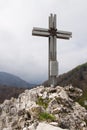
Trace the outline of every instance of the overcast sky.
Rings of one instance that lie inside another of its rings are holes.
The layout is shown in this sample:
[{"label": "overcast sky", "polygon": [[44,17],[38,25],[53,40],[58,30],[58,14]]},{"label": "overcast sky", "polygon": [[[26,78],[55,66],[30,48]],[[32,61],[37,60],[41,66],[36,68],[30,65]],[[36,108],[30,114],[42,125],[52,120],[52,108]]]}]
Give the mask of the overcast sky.
[{"label": "overcast sky", "polygon": [[32,36],[32,28],[35,27],[48,28],[48,17],[50,13],[57,14],[57,27],[59,30],[70,31],[72,32],[72,39],[68,40],[57,40],[57,51],[59,66],[59,74],[64,73],[70,70],[80,64],[87,62],[87,0],[0,0],[0,71],[3,71],[11,73],[16,75],[28,81],[29,82],[38,83],[42,82],[48,78],[48,38],[38,37]]}]

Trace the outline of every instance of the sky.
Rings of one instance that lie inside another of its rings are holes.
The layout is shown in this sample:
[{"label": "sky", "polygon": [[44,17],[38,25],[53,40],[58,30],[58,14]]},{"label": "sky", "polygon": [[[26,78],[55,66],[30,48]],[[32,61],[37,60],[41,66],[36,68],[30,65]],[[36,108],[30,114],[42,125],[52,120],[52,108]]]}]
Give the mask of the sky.
[{"label": "sky", "polygon": [[32,36],[32,31],[33,27],[49,28],[48,27],[48,18],[51,13],[56,14],[57,16],[57,29],[65,31],[69,31],[72,32],[72,38],[69,40],[57,39],[57,57],[59,65],[59,74],[65,73],[80,64],[87,62],[87,0],[0,0],[0,71],[8,72],[12,74],[16,75],[27,81],[31,83],[40,83],[48,79],[48,38]]}]

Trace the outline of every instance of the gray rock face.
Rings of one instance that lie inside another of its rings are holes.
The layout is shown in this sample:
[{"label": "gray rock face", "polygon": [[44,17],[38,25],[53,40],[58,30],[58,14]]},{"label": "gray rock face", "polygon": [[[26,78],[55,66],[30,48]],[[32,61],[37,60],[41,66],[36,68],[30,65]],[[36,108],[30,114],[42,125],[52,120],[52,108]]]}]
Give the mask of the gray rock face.
[{"label": "gray rock face", "polygon": [[11,100],[5,100],[3,104],[0,105],[0,130],[43,130],[41,129],[45,130],[49,128],[51,130],[64,130],[62,129],[71,130],[87,130],[87,113],[86,109],[76,102],[75,102],[74,98],[75,99],[82,95],[82,91],[81,90],[77,88],[73,88],[72,86],[67,86],[63,88],[64,87],[56,86],[55,88],[53,87],[49,87],[39,86],[30,90],[25,90],[25,92],[19,95],[18,99],[11,98]]}]

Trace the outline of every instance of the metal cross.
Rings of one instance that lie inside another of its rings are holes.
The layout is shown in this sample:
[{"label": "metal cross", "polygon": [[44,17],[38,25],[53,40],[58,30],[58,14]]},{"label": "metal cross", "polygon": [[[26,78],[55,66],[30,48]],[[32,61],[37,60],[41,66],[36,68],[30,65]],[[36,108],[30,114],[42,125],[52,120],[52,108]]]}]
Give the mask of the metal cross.
[{"label": "metal cross", "polygon": [[34,27],[32,31],[32,35],[37,36],[48,37],[49,39],[49,47],[48,52],[49,50],[48,66],[48,77],[49,85],[54,86],[56,85],[57,81],[56,79],[58,75],[58,69],[57,54],[57,44],[56,46],[57,42],[56,42],[58,37],[60,39],[65,39],[69,40],[72,36],[72,34],[73,33],[59,30],[57,30],[56,23],[56,14],[53,15],[52,13],[49,17],[49,29],[46,29]]}]

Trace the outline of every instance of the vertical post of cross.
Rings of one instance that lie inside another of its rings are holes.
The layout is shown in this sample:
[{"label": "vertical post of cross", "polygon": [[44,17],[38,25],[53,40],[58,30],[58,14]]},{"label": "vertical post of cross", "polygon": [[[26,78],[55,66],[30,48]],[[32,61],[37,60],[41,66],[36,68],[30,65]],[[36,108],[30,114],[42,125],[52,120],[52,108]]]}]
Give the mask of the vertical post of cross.
[{"label": "vertical post of cross", "polygon": [[56,15],[53,16],[52,13],[49,17],[49,30],[50,34],[49,39],[49,51],[48,49],[49,54],[48,69],[49,69],[48,73],[49,77],[49,83],[51,86],[55,86],[56,84],[56,78],[58,74],[58,69],[57,56],[57,52],[56,37],[56,30],[57,32],[56,25]]}]

